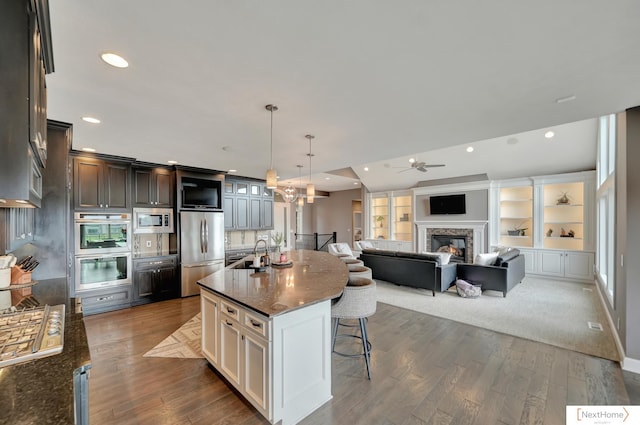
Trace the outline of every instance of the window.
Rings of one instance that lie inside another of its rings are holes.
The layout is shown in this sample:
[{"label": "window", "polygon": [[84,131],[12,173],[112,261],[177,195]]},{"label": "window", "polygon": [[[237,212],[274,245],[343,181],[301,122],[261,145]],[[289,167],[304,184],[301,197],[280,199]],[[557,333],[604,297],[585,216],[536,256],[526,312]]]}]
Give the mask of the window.
[{"label": "window", "polygon": [[596,255],[597,273],[597,280],[605,289],[611,303],[613,302],[615,287],[615,196],[615,149],[617,136],[616,129],[616,114],[600,117],[598,135],[597,178],[598,186],[596,195],[597,209],[597,251]]}]

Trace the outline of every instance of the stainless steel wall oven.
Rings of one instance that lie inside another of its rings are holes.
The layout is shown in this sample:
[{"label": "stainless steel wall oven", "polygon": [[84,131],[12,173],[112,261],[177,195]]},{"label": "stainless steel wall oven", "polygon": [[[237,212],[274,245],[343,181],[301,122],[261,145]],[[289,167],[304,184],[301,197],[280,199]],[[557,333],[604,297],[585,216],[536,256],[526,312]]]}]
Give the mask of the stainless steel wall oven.
[{"label": "stainless steel wall oven", "polygon": [[132,263],[131,252],[132,226],[130,214],[112,213],[75,213],[75,291],[82,291],[132,283]]}]

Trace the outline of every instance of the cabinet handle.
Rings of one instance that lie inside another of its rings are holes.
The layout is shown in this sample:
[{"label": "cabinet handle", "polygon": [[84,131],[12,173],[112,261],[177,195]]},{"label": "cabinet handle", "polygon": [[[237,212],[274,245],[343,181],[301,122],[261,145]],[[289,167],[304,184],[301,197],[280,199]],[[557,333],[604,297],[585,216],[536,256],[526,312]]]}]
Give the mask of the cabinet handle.
[{"label": "cabinet handle", "polygon": [[249,319],[250,323],[255,327],[262,328],[262,323],[256,321],[252,319]]},{"label": "cabinet handle", "polygon": [[235,314],[235,310],[231,308],[227,307],[227,312],[231,314]]},{"label": "cabinet handle", "polygon": [[233,325],[233,323],[232,323],[227,320],[226,322],[225,320],[225,324],[232,327]]},{"label": "cabinet handle", "polygon": [[113,298],[113,296],[103,296],[105,297],[101,297],[97,298],[97,301],[104,301],[109,300]]}]

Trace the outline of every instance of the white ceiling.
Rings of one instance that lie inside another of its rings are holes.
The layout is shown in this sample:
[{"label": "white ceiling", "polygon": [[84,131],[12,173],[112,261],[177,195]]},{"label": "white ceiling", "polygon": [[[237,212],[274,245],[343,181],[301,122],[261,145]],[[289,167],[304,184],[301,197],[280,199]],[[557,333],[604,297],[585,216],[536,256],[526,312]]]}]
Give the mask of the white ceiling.
[{"label": "white ceiling", "polygon": [[[48,76],[49,118],[74,123],[74,148],[93,147],[99,152],[159,163],[176,160],[181,164],[218,170],[237,169],[240,175],[262,178],[269,165],[269,113],[264,106],[272,102],[280,108],[274,115],[274,164],[284,184],[298,181],[298,164],[303,164],[303,185],[309,174],[307,134],[313,134],[312,180],[321,191],[355,188],[356,179],[325,173],[351,166],[364,185],[373,191],[409,187],[421,180],[485,173],[492,179],[563,172],[595,168],[595,117],[640,104],[640,4],[637,0],[603,1],[429,1],[245,1],[193,0],[178,2],[143,0],[50,1],[55,72]],[[422,173],[415,170],[398,173],[410,157],[447,166]],[[100,52],[113,51],[129,60],[129,69],[111,68],[99,59]],[[95,126],[80,120],[87,114],[103,121]],[[549,128],[557,134],[550,142],[541,136]],[[575,95],[574,101],[556,103],[557,99]],[[470,155],[463,150],[470,144],[477,149]],[[513,136],[519,143],[506,143]]]}]

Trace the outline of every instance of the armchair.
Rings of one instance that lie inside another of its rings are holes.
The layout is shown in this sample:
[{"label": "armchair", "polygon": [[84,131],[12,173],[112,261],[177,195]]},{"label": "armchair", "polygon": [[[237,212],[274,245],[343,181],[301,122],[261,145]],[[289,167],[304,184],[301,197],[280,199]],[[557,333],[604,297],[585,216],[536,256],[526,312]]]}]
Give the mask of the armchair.
[{"label": "armchair", "polygon": [[486,289],[500,291],[506,297],[507,292],[521,282],[525,275],[525,259],[518,249],[513,249],[498,257],[494,265],[467,264],[461,263],[457,264],[457,278],[474,284],[481,285],[482,291]]}]

